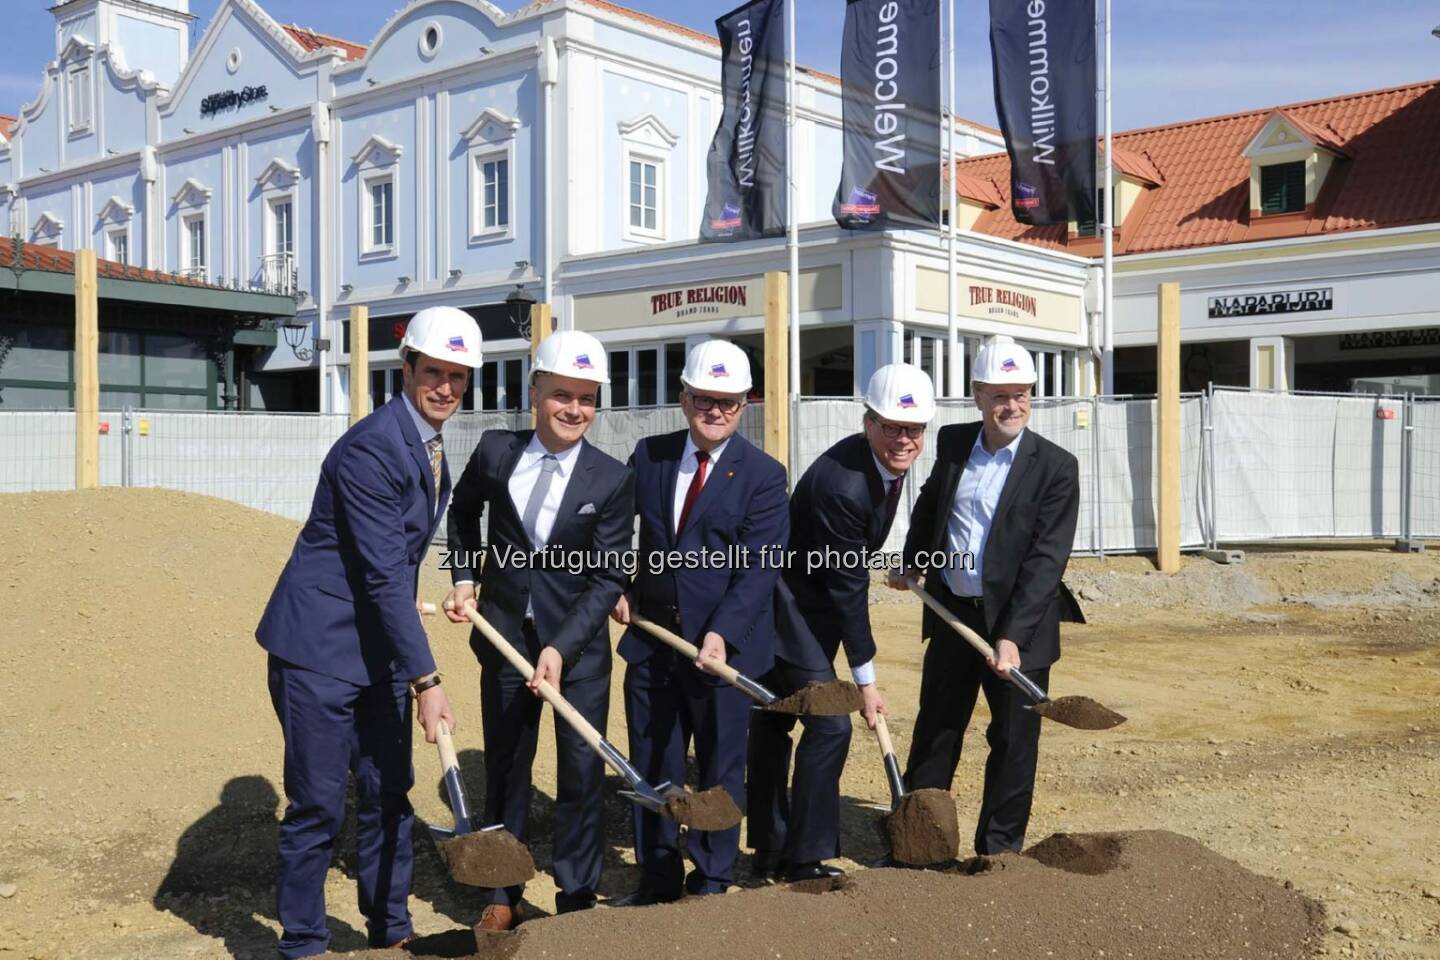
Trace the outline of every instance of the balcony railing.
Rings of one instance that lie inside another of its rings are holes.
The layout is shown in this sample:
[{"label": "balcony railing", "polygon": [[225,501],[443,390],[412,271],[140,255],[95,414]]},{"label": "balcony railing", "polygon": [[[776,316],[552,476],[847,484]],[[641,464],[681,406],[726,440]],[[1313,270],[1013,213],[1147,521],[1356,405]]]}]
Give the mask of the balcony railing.
[{"label": "balcony railing", "polygon": [[265,292],[279,295],[294,296],[297,289],[297,270],[293,254],[284,253],[261,256],[259,286]]}]

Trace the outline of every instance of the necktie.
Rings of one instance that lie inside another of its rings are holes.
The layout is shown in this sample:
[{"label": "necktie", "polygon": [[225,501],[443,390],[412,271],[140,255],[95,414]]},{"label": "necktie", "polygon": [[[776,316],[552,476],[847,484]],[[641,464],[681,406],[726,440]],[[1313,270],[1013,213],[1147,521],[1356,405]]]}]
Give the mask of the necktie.
[{"label": "necktie", "polygon": [[677,528],[677,537],[683,530],[691,510],[703,487],[706,475],[708,461],[710,457],[708,452],[696,450],[697,469],[687,490]]},{"label": "necktie", "polygon": [[886,498],[885,524],[887,529],[891,524],[897,510],[904,481],[903,476],[893,479],[890,483]]},{"label": "necktie", "polygon": [[522,525],[533,546],[538,547],[542,545],[536,529],[536,523],[555,472],[558,468],[558,461],[554,455],[547,453],[540,460],[540,474],[527,501],[522,518]]},{"label": "necktie", "polygon": [[441,482],[443,458],[443,441],[441,435],[437,435],[426,442],[432,471],[435,496],[438,501]]}]

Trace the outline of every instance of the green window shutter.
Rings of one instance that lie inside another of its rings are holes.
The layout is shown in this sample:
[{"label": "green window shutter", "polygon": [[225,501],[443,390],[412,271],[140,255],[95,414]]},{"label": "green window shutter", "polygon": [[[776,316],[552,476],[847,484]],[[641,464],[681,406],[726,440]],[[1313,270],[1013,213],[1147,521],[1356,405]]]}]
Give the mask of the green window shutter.
[{"label": "green window shutter", "polygon": [[1305,161],[1296,162],[1269,165],[1261,167],[1261,212],[1266,215],[1304,211],[1305,206]]}]

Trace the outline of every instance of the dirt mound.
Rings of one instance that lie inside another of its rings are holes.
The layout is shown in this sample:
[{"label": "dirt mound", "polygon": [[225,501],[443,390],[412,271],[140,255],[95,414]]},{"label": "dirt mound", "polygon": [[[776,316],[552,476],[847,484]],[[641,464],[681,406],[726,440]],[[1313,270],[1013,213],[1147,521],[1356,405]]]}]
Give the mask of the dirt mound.
[{"label": "dirt mound", "polygon": [[475,832],[437,841],[436,845],[443,861],[456,881],[466,885],[495,888],[523,884],[535,876],[535,866],[528,848],[505,829]]},{"label": "dirt mound", "polygon": [[946,791],[935,789],[920,789],[906,794],[885,821],[894,859],[902,864],[929,865],[953,860],[958,854],[960,841],[958,819],[954,798]]},{"label": "dirt mound", "polygon": [[764,711],[816,716],[843,715],[860,711],[864,705],[863,697],[857,685],[850,681],[811,682],[792,694],[765,706]]},{"label": "dirt mound", "polygon": [[[1323,911],[1315,902],[1175,834],[1157,831],[1094,835],[1058,835],[1041,842],[1026,855],[993,857],[988,869],[973,873],[880,869],[859,871],[824,892],[775,886],[642,909],[606,909],[525,923],[505,945],[508,958],[597,957],[643,960],[682,953],[690,958],[867,956],[911,960],[943,960],[972,953],[996,960],[1031,960],[1036,957],[1144,957],[1148,960],[1298,960],[1315,955],[1323,930]],[[498,956],[487,942],[484,960]]]}]

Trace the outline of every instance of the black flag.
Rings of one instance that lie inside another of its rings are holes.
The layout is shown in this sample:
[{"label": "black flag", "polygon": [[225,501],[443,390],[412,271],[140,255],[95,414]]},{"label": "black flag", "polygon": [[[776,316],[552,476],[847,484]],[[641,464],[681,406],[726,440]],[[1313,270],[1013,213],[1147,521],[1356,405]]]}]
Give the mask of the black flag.
[{"label": "black flag", "polygon": [[938,225],[941,221],[939,46],[939,0],[848,0],[843,35],[842,60],[843,166],[832,213],[841,227],[871,229],[910,224]]},{"label": "black flag", "polygon": [[1094,220],[1095,212],[1097,120],[1095,18],[1094,0],[990,0],[990,29],[996,108],[1010,157],[1012,210],[1017,221],[1037,225]]},{"label": "black flag", "polygon": [[722,114],[707,159],[708,191],[699,239],[732,241],[784,234],[786,230],[785,137],[785,97],[784,0],[754,0],[715,21],[722,48]]}]

